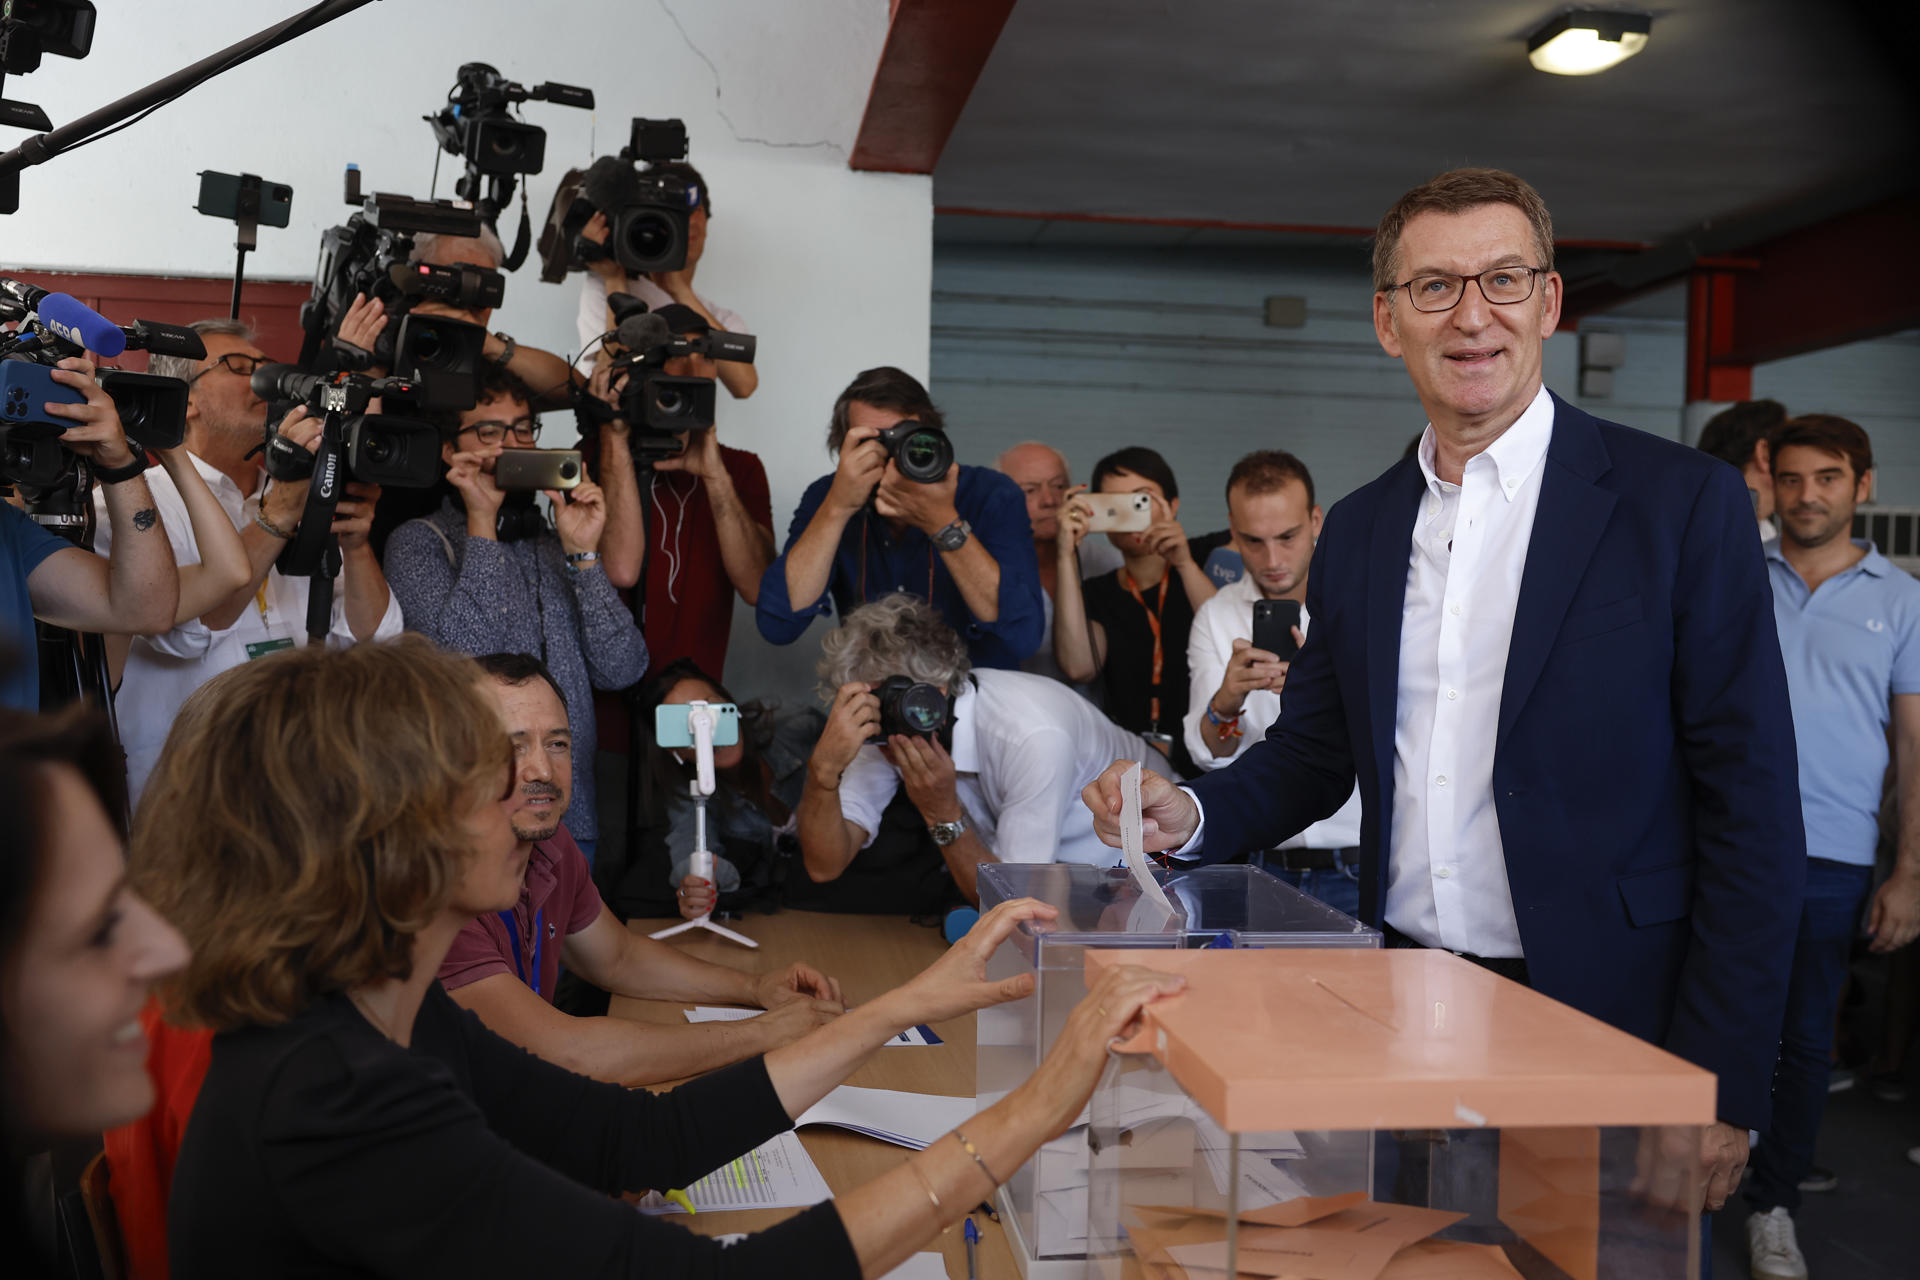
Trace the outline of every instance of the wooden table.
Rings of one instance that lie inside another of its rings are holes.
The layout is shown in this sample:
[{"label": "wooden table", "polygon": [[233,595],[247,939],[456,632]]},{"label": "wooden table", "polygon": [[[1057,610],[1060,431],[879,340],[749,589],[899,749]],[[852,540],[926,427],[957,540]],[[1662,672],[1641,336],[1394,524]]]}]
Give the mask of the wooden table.
[{"label": "wooden table", "polygon": [[[868,1001],[906,980],[944,953],[947,945],[938,930],[895,917],[826,914],[787,910],[772,915],[752,913],[728,925],[762,944],[752,951],[700,929],[668,940],[691,955],[735,968],[768,973],[800,959],[839,980],[849,1005]],[[843,1083],[864,1087],[966,1097],[975,1094],[975,1016],[968,1016],[932,1025],[944,1044],[924,1047],[882,1047]],[[815,1126],[800,1130],[801,1141],[834,1193],[846,1192],[904,1162],[908,1150],[838,1129]],[[704,1213],[677,1219],[703,1235],[759,1231],[794,1214],[799,1210],[742,1210]],[[1018,1280],[1019,1272],[1001,1225],[975,1213],[982,1237],[976,1252],[979,1280]],[[611,1015],[664,1024],[684,1023],[685,1004],[614,997]],[[964,1280],[968,1272],[960,1227],[921,1247],[944,1253],[950,1280]],[[635,920],[628,926],[637,932],[653,932],[672,920]]]}]

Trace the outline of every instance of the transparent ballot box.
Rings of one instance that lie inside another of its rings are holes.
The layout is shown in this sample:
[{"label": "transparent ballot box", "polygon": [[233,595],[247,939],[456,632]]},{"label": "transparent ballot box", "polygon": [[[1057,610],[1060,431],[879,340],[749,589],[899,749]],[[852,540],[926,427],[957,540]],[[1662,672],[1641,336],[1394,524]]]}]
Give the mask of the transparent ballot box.
[{"label": "transparent ballot box", "polygon": [[1667,1052],[1447,953],[1427,950],[1198,952],[1087,951],[1088,972],[1127,962],[1187,975],[1186,992],[1148,1007],[1140,1033],[1117,1050],[1092,1100],[1086,1137],[1089,1186],[1088,1275],[1113,1280],[1696,1280],[1700,1265],[1698,1141],[1714,1115],[1715,1077]]},{"label": "transparent ballot box", "polygon": [[[1056,863],[983,865],[977,883],[982,913],[1008,898],[1032,897],[1057,908],[1060,916],[1050,924],[1021,926],[989,962],[989,977],[996,980],[1032,972],[1037,982],[1032,997],[979,1011],[976,1090],[983,1109],[1026,1080],[1045,1057],[1068,1014],[1086,993],[1084,954],[1091,948],[1138,948],[1159,950],[1306,947],[1378,948],[1381,935],[1264,871],[1244,865],[1155,872],[1176,911],[1172,917],[1141,891],[1125,869]],[[1002,1191],[1002,1219],[1010,1226],[1015,1255],[1032,1280],[1042,1275],[1080,1276],[1086,1243],[1087,1165],[1084,1126],[1075,1126],[1014,1173]],[[1071,1266],[1034,1266],[1049,1260],[1073,1260]]]}]

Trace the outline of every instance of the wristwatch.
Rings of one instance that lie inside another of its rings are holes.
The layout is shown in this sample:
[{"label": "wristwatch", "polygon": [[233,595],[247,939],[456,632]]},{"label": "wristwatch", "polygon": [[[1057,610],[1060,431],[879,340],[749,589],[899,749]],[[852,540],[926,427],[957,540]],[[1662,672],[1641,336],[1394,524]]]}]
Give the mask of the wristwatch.
[{"label": "wristwatch", "polygon": [[969,828],[964,814],[953,821],[929,824],[929,831],[936,846],[945,847],[952,844]]},{"label": "wristwatch", "polygon": [[517,342],[513,337],[505,333],[497,332],[491,335],[503,343],[503,349],[498,357],[491,362],[495,367],[503,369],[509,365],[517,351]]},{"label": "wristwatch", "polygon": [[944,527],[932,536],[932,541],[937,548],[944,552],[957,551],[966,541],[972,532],[970,524],[963,519],[959,519]]}]

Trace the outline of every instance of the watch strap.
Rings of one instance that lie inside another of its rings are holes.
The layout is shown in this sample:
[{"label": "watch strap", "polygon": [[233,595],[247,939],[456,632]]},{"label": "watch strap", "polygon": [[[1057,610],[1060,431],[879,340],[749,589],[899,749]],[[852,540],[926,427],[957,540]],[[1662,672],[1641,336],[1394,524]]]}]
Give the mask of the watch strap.
[{"label": "watch strap", "polygon": [[972,533],[971,525],[964,519],[958,519],[936,532],[932,540],[940,550],[949,552],[958,550]]},{"label": "watch strap", "polygon": [[148,456],[143,449],[134,448],[132,461],[122,467],[107,467],[95,463],[92,468],[92,476],[101,484],[109,485],[121,483],[132,479],[144,473],[150,465]]},{"label": "watch strap", "polygon": [[936,844],[943,847],[951,844],[969,828],[964,813],[953,821],[929,824],[929,831]]}]

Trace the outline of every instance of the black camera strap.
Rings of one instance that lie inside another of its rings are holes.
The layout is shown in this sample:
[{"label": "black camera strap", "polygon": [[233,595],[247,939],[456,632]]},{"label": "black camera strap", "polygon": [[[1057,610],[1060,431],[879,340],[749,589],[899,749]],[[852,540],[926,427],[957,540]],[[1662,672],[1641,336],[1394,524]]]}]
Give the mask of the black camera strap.
[{"label": "black camera strap", "polygon": [[341,556],[331,527],[344,482],[344,451],[341,415],[330,413],[325,417],[301,520],[292,537],[276,559],[274,568],[287,577],[307,576],[311,579],[306,630],[311,641],[322,642],[330,630],[334,578],[341,568]]}]

